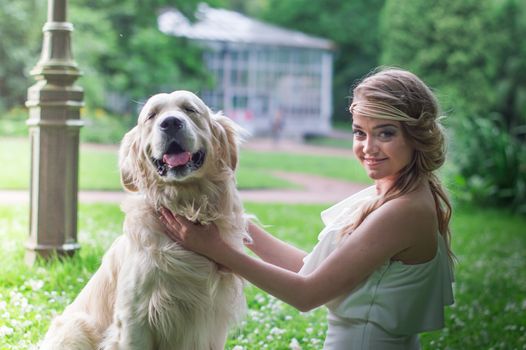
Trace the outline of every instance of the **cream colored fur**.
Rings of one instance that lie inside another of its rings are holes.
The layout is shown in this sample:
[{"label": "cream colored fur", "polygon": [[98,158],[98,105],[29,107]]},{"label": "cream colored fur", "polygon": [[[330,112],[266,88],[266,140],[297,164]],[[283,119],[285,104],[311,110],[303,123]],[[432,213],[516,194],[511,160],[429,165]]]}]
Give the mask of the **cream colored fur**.
[{"label": "cream colored fur", "polygon": [[[200,224],[216,223],[225,240],[242,249],[242,239],[246,234],[246,222],[241,202],[235,186],[234,172],[237,162],[239,130],[228,118],[220,114],[215,114],[194,94],[183,91],[153,96],[142,109],[137,126],[125,135],[120,148],[120,167],[123,186],[131,193],[121,206],[125,214],[124,233],[113,244],[104,256],[100,267],[74,301],[52,324],[41,345],[41,350],[97,350],[101,349],[152,350],[176,349],[181,350],[223,350],[229,328],[239,321],[245,310],[242,281],[234,274],[220,270],[216,264],[201,256],[183,249],[164,235],[159,219],[158,209],[163,206]],[[160,123],[166,116],[175,116],[184,122],[181,141],[190,151],[205,150],[205,160],[200,168],[182,176],[161,176],[152,161],[155,154],[160,155],[167,140],[159,130]]]}]

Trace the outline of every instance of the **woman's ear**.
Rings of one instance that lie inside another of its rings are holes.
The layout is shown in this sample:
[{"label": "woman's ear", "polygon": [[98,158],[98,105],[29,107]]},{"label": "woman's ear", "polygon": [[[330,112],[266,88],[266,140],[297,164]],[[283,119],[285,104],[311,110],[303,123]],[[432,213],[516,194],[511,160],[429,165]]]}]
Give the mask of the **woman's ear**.
[{"label": "woman's ear", "polygon": [[220,143],[219,147],[220,157],[225,160],[226,160],[229,166],[232,170],[236,169],[238,162],[238,158],[239,146],[248,133],[233,121],[221,113],[218,113],[212,116],[213,122],[219,124],[218,127],[214,126],[213,131],[214,135]]},{"label": "woman's ear", "polygon": [[126,134],[121,142],[119,153],[119,160],[120,178],[122,186],[128,191],[133,192],[137,192],[138,190],[136,176],[138,173],[139,169],[136,169],[138,159],[139,145],[138,147],[139,141],[138,139],[139,135],[138,128],[136,126]]}]

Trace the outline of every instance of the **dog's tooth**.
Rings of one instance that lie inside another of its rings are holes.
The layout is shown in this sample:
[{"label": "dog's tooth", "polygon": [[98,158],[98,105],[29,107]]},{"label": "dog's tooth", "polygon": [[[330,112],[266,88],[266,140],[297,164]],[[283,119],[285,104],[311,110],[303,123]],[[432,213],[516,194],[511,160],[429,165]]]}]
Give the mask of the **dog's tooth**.
[{"label": "dog's tooth", "polygon": [[163,165],[159,165],[157,169],[159,175],[161,176],[165,176],[167,172],[167,168],[166,165],[162,164]]}]

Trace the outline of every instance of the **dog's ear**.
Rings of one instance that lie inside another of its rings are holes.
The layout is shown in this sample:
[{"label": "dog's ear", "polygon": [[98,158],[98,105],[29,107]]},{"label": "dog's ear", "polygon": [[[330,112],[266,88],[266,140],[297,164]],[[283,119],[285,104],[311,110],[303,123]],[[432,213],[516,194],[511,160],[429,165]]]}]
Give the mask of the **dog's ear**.
[{"label": "dog's ear", "polygon": [[135,127],[126,134],[121,142],[119,153],[119,158],[120,178],[122,186],[127,190],[131,192],[138,192],[137,182],[136,182],[138,170],[136,166],[138,160],[139,144],[138,140],[139,132],[137,127]]},{"label": "dog's ear", "polygon": [[221,158],[226,160],[229,166],[232,170],[236,169],[238,161],[238,154],[239,146],[246,136],[248,136],[248,133],[232,120],[221,113],[218,113],[212,116],[213,122],[217,123],[219,127],[214,126],[213,129],[214,135],[220,143],[218,150]]}]

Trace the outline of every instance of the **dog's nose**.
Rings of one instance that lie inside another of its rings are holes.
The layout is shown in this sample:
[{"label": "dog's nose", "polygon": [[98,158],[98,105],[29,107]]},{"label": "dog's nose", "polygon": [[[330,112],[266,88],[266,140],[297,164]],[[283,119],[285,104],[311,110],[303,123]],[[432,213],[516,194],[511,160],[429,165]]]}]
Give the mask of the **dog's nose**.
[{"label": "dog's nose", "polygon": [[183,128],[184,124],[182,120],[176,117],[172,116],[168,116],[159,125],[161,130],[167,132],[174,132]]}]

